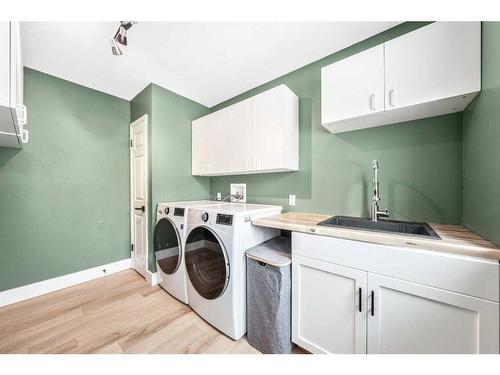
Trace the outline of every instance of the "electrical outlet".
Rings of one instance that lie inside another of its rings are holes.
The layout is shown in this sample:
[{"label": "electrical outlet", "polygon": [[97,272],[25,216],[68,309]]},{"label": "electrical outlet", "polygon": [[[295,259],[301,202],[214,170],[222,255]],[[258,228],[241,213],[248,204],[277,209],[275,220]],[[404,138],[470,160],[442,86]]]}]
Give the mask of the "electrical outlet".
[{"label": "electrical outlet", "polygon": [[221,194],[221,192],[217,192],[216,199],[217,200],[221,201],[220,200],[222,199]]},{"label": "electrical outlet", "polygon": [[296,202],[296,198],[295,194],[290,194],[289,197],[289,206],[295,206]]}]

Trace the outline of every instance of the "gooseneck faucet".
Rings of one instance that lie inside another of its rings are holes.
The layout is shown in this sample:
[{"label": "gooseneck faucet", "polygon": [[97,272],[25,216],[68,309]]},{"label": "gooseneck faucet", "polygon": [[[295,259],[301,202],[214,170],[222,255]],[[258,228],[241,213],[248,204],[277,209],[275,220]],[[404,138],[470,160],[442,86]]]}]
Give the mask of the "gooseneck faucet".
[{"label": "gooseneck faucet", "polygon": [[378,162],[375,158],[372,163],[373,171],[373,193],[371,205],[371,221],[378,221],[378,216],[388,217],[390,212],[386,209],[382,211],[379,211],[379,202],[380,200],[379,191],[378,170],[379,168]]}]

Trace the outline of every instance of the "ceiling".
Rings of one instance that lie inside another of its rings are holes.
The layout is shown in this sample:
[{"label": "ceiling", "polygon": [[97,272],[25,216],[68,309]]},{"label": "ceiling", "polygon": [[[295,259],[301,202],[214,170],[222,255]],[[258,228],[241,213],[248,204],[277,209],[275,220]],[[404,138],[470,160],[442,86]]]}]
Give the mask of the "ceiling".
[{"label": "ceiling", "polygon": [[140,22],[129,29],[128,44],[122,56],[111,55],[110,40],[118,27],[118,22],[22,22],[22,29],[24,65],[31,68],[98,90],[129,100],[152,82],[209,107],[328,55],[394,26],[397,22],[190,22]]}]

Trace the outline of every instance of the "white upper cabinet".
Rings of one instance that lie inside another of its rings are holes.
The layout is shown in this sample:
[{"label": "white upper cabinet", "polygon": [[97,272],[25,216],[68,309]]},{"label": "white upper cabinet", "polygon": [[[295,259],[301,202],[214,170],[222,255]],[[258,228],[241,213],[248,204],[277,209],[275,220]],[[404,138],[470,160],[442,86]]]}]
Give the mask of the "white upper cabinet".
[{"label": "white upper cabinet", "polygon": [[[481,53],[481,31],[480,22],[436,22],[425,27],[385,43],[385,67],[386,111],[452,97],[463,94],[467,95],[480,91]],[[464,98],[464,103],[469,103],[472,98]],[[461,105],[459,109],[463,110],[466,105]]]},{"label": "white upper cabinet", "polygon": [[384,46],[380,45],[324,67],[321,71],[322,88],[321,86],[322,118],[323,123],[330,123],[342,120],[384,111]]},{"label": "white upper cabinet", "polygon": [[[322,125],[332,133],[349,131],[463,111],[481,89],[481,22],[435,22],[373,48],[330,65],[322,69]],[[365,99],[380,86],[382,81],[383,97],[378,100],[378,95]],[[383,56],[382,63],[375,56]]]},{"label": "white upper cabinet", "polygon": [[274,88],[198,119],[192,122],[192,174],[210,176],[289,171],[298,170],[298,97],[283,84]]},{"label": "white upper cabinet", "polygon": [[0,146],[19,148],[22,146],[23,140],[27,141],[27,130],[23,129],[26,122],[26,108],[23,103],[23,66],[22,61],[20,31],[19,22],[0,22]]}]

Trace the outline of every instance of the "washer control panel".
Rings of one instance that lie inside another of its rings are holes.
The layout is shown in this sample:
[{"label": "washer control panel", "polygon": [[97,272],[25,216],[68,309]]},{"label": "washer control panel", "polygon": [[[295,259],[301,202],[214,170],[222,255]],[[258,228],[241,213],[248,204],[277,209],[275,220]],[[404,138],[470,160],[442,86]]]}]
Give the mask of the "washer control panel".
[{"label": "washer control panel", "polygon": [[232,226],[233,218],[233,216],[232,215],[222,214],[217,214],[216,220],[216,224],[226,225],[228,226]]}]

